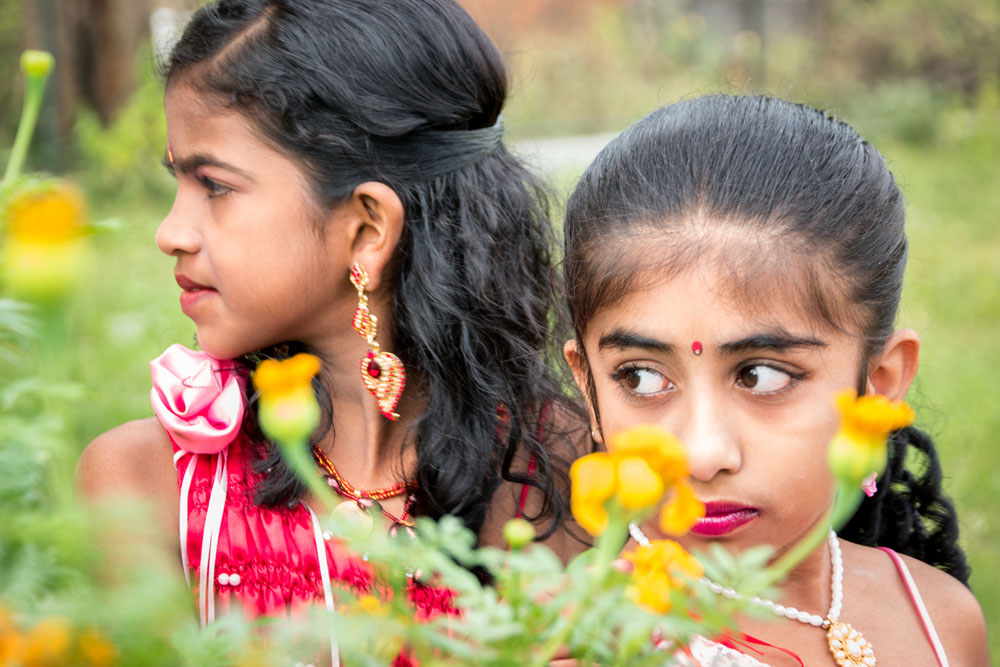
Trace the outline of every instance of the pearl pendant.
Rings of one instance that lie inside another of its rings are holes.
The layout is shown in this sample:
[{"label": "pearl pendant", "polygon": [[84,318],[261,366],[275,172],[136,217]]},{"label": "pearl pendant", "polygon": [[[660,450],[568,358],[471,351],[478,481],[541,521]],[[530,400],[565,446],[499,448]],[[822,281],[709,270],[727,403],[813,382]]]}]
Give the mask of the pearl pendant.
[{"label": "pearl pendant", "polygon": [[848,624],[833,620],[827,634],[829,649],[839,667],[874,667],[877,663],[871,646],[859,631],[855,630]]}]

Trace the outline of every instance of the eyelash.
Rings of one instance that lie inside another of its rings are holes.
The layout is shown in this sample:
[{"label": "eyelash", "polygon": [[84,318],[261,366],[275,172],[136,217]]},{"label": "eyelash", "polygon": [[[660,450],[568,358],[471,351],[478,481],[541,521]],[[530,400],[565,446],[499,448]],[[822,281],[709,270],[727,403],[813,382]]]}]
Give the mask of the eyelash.
[{"label": "eyelash", "polygon": [[212,199],[224,196],[232,192],[232,189],[219,183],[213,179],[203,176],[197,175],[196,179],[203,188],[207,191],[209,199]]}]

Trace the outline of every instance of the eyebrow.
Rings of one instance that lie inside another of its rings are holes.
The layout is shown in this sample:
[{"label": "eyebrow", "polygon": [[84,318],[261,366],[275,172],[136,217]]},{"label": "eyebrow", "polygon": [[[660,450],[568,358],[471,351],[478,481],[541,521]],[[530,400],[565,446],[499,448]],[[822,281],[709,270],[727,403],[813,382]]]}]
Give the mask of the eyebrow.
[{"label": "eyebrow", "polygon": [[762,350],[781,351],[787,351],[795,349],[823,347],[827,345],[824,341],[813,338],[797,336],[783,332],[770,332],[751,336],[735,341],[721,344],[716,348],[721,355],[730,355]]},{"label": "eyebrow", "polygon": [[671,354],[675,353],[674,346],[664,342],[632,332],[616,329],[602,336],[599,340],[598,349],[611,348],[623,349],[630,348],[644,349],[664,354]]},{"label": "eyebrow", "polygon": [[208,166],[220,168],[234,173],[246,179],[251,182],[255,182],[255,179],[243,170],[230,164],[217,159],[210,155],[204,154],[196,154],[180,159],[175,159],[172,163],[165,152],[162,162],[164,166],[172,173],[189,173],[203,166]]}]

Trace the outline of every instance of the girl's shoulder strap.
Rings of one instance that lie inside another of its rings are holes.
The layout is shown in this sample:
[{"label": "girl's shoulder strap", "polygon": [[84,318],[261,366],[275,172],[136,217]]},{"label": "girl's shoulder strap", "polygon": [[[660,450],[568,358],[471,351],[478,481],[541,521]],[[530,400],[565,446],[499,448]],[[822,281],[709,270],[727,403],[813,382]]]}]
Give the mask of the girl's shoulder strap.
[{"label": "girl's shoulder strap", "polygon": [[932,646],[939,665],[943,667],[948,667],[949,663],[939,636],[927,610],[926,606],[908,567],[900,556],[893,550],[887,547],[878,547],[890,557],[901,578],[924,628],[926,634]]}]

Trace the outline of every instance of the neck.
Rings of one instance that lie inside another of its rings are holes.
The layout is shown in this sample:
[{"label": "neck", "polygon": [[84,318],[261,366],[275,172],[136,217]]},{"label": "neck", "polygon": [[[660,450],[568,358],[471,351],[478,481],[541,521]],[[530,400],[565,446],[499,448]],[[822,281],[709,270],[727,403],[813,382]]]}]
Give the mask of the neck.
[{"label": "neck", "polygon": [[[415,373],[411,372],[396,410],[400,418],[390,421],[380,411],[375,397],[364,384],[361,375],[361,363],[369,349],[369,343],[351,327],[349,315],[337,319],[337,323],[322,325],[317,332],[319,340],[309,341],[309,345],[323,361],[320,379],[327,389],[332,410],[332,426],[318,445],[323,449],[345,479],[358,488],[365,488],[412,478],[415,459],[415,449],[412,437],[413,427],[426,408]],[[389,320],[380,318],[376,340],[384,352],[394,351]],[[374,313],[386,313],[389,309],[381,307],[373,297],[369,305]]]}]

